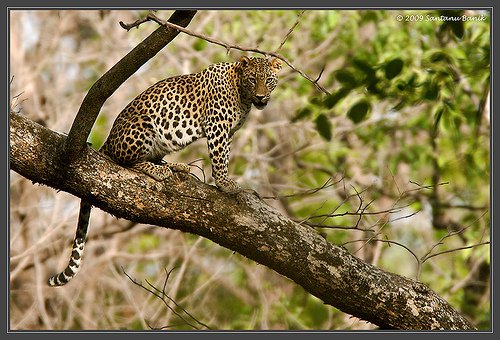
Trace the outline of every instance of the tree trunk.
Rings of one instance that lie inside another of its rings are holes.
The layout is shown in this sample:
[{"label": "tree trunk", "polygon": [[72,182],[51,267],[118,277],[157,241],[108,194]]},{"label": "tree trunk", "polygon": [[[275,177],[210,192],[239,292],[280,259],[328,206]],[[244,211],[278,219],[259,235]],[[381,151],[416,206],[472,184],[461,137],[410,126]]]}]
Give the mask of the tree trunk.
[{"label": "tree trunk", "polygon": [[345,249],[330,243],[309,227],[297,224],[267,205],[253,194],[243,192],[236,195],[224,194],[214,187],[204,184],[185,174],[176,174],[165,182],[157,182],[147,176],[119,166],[87,146],[74,162],[68,163],[63,160],[66,137],[43,127],[19,114],[10,113],[10,155],[11,169],[31,180],[72,194],[90,202],[95,206],[118,217],[132,221],[175,229],[200,235],[266,266],[289,278],[323,301],[345,312],[385,328],[418,330],[427,329],[474,329],[472,325],[443,299],[425,285],[404,277],[388,272],[364,262],[352,255]]}]

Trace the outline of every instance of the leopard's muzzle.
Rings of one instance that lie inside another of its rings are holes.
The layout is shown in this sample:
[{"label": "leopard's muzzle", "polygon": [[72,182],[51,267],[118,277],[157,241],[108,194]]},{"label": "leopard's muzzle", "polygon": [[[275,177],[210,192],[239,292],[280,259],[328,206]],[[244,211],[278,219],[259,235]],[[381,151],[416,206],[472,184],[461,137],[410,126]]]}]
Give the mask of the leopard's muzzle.
[{"label": "leopard's muzzle", "polygon": [[266,107],[267,103],[268,103],[269,99],[264,96],[255,96],[252,102],[257,109],[261,110]]}]

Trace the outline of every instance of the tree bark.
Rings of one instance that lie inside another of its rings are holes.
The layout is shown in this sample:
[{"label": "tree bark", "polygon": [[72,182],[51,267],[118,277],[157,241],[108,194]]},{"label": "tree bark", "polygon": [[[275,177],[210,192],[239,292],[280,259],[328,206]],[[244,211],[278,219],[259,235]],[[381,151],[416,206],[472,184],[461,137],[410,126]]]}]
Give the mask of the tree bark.
[{"label": "tree bark", "polygon": [[475,328],[443,299],[425,285],[410,279],[388,272],[364,262],[352,255],[345,249],[328,242],[313,229],[296,223],[267,205],[253,194],[243,192],[236,195],[225,194],[213,187],[200,182],[186,174],[177,174],[165,182],[157,182],[147,176],[119,166],[88,146],[84,148],[77,160],[68,164],[61,160],[66,137],[43,127],[19,114],[10,113],[10,169],[31,180],[72,194],[90,202],[95,206],[118,217],[132,221],[180,230],[202,236],[268,267],[289,278],[326,303],[348,313],[384,328],[414,330],[446,329],[451,330],[469,330]]}]

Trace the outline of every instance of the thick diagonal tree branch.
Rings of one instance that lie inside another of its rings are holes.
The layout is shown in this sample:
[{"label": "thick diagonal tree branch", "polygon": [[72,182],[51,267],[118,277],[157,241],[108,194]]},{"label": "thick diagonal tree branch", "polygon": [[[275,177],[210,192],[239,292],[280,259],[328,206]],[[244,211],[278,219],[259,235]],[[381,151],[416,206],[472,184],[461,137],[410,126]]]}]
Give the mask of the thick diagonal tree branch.
[{"label": "thick diagonal tree branch", "polygon": [[255,196],[244,192],[234,196],[228,195],[187,175],[175,175],[166,183],[157,182],[142,174],[120,167],[89,147],[84,148],[79,158],[69,164],[60,160],[61,146],[67,137],[45,128],[16,113],[10,113],[10,153],[11,169],[30,180],[62,190],[89,201],[97,207],[118,217],[137,222],[170,228],[200,235],[266,266],[289,278],[323,301],[345,312],[385,328],[398,329],[473,329],[472,325],[443,299],[425,285],[401,276],[388,272],[364,262],[352,255],[345,249],[330,243],[309,227],[297,224],[267,205]]},{"label": "thick diagonal tree branch", "polygon": [[[85,97],[81,105],[69,132],[64,155],[67,160],[71,161],[78,156],[84,147],[96,119],[104,103],[116,90],[123,83],[143,65],[178,35],[180,31],[164,26],[160,26],[138,45],[126,55],[100,78],[93,85]],[[192,10],[187,10],[183,11],[175,11],[168,21],[177,25],[184,27],[188,25],[196,12]]]}]

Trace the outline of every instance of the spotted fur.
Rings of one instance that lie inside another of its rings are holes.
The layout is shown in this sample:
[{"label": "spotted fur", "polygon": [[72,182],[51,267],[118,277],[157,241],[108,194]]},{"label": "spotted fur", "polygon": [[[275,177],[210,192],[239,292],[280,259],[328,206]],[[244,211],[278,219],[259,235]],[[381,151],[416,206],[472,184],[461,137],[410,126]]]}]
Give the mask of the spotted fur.
[{"label": "spotted fur", "polygon": [[[238,62],[214,64],[197,73],[173,77],[162,80],[148,88],[125,107],[116,119],[108,137],[100,150],[119,164],[142,172],[159,181],[165,180],[175,171],[188,173],[191,169],[188,165],[180,163],[163,163],[162,160],[165,155],[183,148],[199,138],[206,137],[209,154],[212,164],[212,173],[217,187],[223,192],[234,193],[241,190],[240,186],[233,180],[228,177],[228,166],[230,147],[233,135],[244,123],[252,105],[261,110],[267,105],[271,93],[277,85],[277,74],[281,69],[281,62],[277,59],[268,60],[263,58],[242,57]],[[80,268],[91,210],[91,204],[82,200],[76,234],[68,266],[64,271],[50,278],[48,282],[50,286],[60,286],[65,284],[75,276]]]}]

